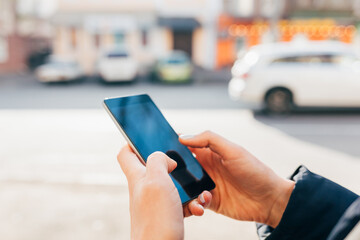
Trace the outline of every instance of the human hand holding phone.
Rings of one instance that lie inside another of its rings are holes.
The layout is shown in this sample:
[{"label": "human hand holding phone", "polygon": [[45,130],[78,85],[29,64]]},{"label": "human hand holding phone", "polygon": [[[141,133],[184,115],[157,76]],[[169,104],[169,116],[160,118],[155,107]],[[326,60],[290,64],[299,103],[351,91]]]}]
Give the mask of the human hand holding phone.
[{"label": "human hand holding phone", "polygon": [[213,180],[217,187],[211,191],[212,199],[207,197],[205,205],[209,207],[213,211],[238,220],[253,221],[266,224],[274,228],[278,225],[284,212],[294,187],[294,182],[282,178],[275,174],[273,171],[243,148],[233,143],[214,133],[208,131],[195,136],[187,135],[182,135],[179,139],[181,143],[189,147],[205,170]]},{"label": "human hand holding phone", "polygon": [[136,155],[127,144],[118,155],[118,160],[122,169],[128,179],[130,207],[131,223],[131,239],[183,239],[184,233],[183,212],[180,198],[176,188],[169,175],[176,167],[177,163],[166,156],[166,155],[158,152],[153,154],[148,157],[146,167],[142,164]]},{"label": "human hand holding phone", "polygon": [[125,145],[118,155],[118,160],[123,171],[127,178],[129,187],[130,203],[131,227],[131,239],[183,239],[184,233],[184,226],[183,217],[193,215],[201,216],[204,212],[203,204],[211,201],[211,193],[205,192],[196,199],[186,205],[182,206],[181,200],[178,191],[169,175],[177,166],[176,162],[171,159],[166,155],[160,152],[155,152],[148,157],[146,167],[140,162],[140,160],[128,145]]},{"label": "human hand holding phone", "polygon": [[[182,204],[186,205],[206,190],[210,190],[215,188],[215,184],[191,153],[188,148],[180,143],[177,134],[165,118],[159,109],[147,94],[138,95],[123,97],[109,98],[104,100],[104,106],[128,143],[141,161],[145,164],[149,156],[156,151],[163,152],[169,157],[177,162],[177,167],[170,175],[179,193]],[[187,211],[186,215],[190,215]]]},{"label": "human hand holding phone", "polygon": [[176,188],[168,173],[175,169],[177,164],[166,155],[159,152],[153,153],[148,157],[146,168],[127,144],[118,155],[118,160],[128,180],[130,199],[131,229],[132,239],[184,239],[184,227],[183,216],[202,215],[204,211],[200,205],[207,207],[216,212],[238,220],[254,221],[264,223],[276,228],[280,220],[294,187],[294,182],[279,177],[270,169],[241,147],[211,132],[207,132],[194,136],[180,136],[180,142],[189,147],[218,186],[210,193],[205,190],[199,197],[182,207],[180,198]]},{"label": "human hand holding phone", "polygon": [[[132,233],[134,239],[148,239],[152,237],[158,239],[181,239],[183,235],[183,216],[202,215],[204,211],[203,206],[208,207],[214,211],[238,220],[256,221],[276,227],[280,220],[294,187],[294,183],[279,177],[270,169],[241,147],[211,132],[206,132],[196,136],[179,138],[162,114],[148,95],[138,95],[126,97],[108,99],[104,100],[104,105],[131,147],[127,146],[119,154],[118,159],[128,179],[130,192],[130,206]],[[213,190],[211,194],[203,190]],[[190,151],[196,155],[197,161]]]}]

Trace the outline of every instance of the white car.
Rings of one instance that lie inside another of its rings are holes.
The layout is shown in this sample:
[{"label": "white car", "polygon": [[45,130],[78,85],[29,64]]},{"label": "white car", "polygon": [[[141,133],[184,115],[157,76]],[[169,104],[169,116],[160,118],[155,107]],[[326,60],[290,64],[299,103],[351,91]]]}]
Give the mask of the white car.
[{"label": "white car", "polygon": [[102,79],[106,82],[127,82],[135,80],[138,75],[139,65],[135,58],[130,55],[126,50],[120,50],[116,49],[114,50],[106,51],[98,60],[98,73]]},{"label": "white car", "polygon": [[230,82],[228,88],[230,97],[235,100],[240,100],[257,104],[265,107],[268,111],[278,113],[290,112],[295,107],[360,107],[360,58],[356,55],[354,50],[350,45],[338,42],[328,41],[323,41],[311,42],[308,41],[304,42],[300,42],[278,43],[259,45],[248,50],[244,55],[236,61],[232,69],[232,73],[233,77]]},{"label": "white car", "polygon": [[67,60],[51,59],[45,64],[38,67],[35,72],[37,79],[41,82],[67,82],[81,79],[84,75],[84,73],[78,63],[74,61]]}]

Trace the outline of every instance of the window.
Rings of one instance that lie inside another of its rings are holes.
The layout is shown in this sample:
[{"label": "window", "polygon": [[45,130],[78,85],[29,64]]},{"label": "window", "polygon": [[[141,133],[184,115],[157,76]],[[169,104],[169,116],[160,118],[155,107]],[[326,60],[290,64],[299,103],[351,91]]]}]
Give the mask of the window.
[{"label": "window", "polygon": [[107,54],[107,57],[110,58],[124,58],[128,57],[128,54],[125,52],[115,52]]},{"label": "window", "polygon": [[272,64],[279,64],[277,63],[288,64],[294,63],[303,64],[335,64],[335,56],[330,54],[321,54],[317,55],[312,55],[294,56],[290,56],[279,58],[276,59],[272,61]]},{"label": "window", "polygon": [[71,44],[72,48],[75,49],[76,49],[77,45],[77,31],[75,27],[71,28],[70,36]]}]

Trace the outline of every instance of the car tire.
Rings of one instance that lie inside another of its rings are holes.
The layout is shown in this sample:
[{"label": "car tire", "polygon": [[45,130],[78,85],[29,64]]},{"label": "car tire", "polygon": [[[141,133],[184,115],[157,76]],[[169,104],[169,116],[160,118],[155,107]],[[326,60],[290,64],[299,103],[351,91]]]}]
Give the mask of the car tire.
[{"label": "car tire", "polygon": [[274,89],[267,92],[265,100],[266,110],[268,113],[277,114],[285,114],[290,113],[293,109],[293,100],[292,95],[290,91],[286,89]]}]

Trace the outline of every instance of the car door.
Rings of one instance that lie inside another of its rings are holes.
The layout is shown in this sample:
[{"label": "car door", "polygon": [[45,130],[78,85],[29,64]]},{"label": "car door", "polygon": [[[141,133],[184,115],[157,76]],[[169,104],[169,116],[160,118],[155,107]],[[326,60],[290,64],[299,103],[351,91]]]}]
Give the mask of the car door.
[{"label": "car door", "polygon": [[342,75],[341,70],[335,67],[334,66],[331,61],[331,56],[328,55],[311,53],[310,54],[300,53],[299,54],[277,58],[273,60],[268,69],[272,69],[267,72],[268,78],[272,78],[272,84],[288,88],[293,94],[295,104],[301,106],[331,106],[334,104],[338,103],[337,86]]},{"label": "car door", "polygon": [[337,97],[339,106],[350,107],[360,107],[360,58],[354,55],[339,55],[334,57],[334,62],[343,74],[343,78],[338,82],[337,89],[338,87],[337,93]]},{"label": "car door", "polygon": [[295,71],[297,82],[293,84],[296,86],[296,104],[303,106],[319,106],[323,107],[328,106],[338,106],[343,104],[343,96],[346,91],[339,86],[344,79],[345,75],[344,67],[343,69],[337,64],[333,62],[333,56],[330,54],[305,54],[295,58],[294,63],[297,66]]}]

